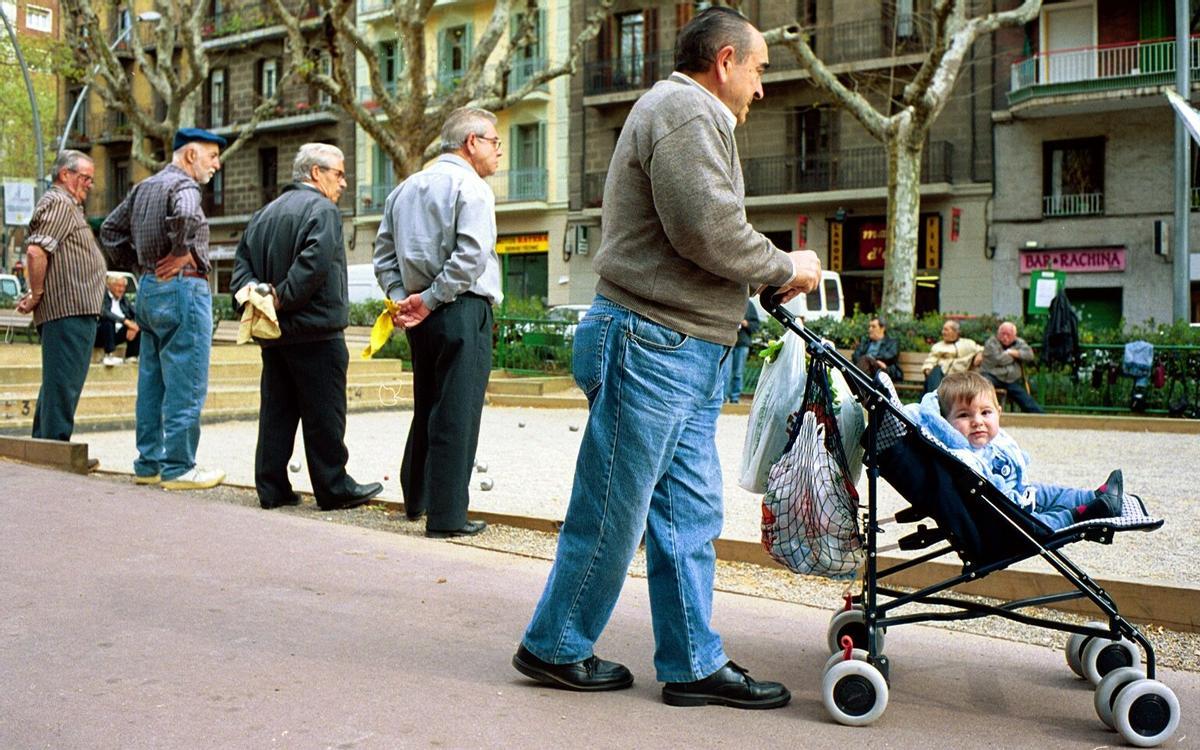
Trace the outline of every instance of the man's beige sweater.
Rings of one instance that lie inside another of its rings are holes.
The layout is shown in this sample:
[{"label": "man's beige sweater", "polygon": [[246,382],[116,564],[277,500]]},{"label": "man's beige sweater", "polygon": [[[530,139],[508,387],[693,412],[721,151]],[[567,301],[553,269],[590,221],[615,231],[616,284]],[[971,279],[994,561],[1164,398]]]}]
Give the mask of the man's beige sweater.
[{"label": "man's beige sweater", "polygon": [[654,86],[636,102],[626,121],[613,154],[603,197],[601,244],[592,264],[600,279],[596,292],[648,318],[687,335],[732,346],[745,309],[748,287],[787,284],[793,274],[790,258],[748,223],[744,205],[744,183],[730,116],[722,103],[688,78],[675,74]]}]

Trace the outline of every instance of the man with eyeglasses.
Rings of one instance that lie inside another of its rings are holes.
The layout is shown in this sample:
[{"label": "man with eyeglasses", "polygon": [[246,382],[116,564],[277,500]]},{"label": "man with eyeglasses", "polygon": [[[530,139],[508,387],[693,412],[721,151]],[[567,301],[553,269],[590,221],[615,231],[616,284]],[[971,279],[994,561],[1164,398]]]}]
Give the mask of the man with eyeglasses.
[{"label": "man with eyeglasses", "polygon": [[262,366],[258,438],[255,462],[255,484],[262,509],[300,504],[287,474],[298,425],[302,426],[305,450],[314,496],[321,510],[339,510],[360,506],[383,490],[381,483],[359,484],[346,473],[348,453],[345,443],[348,352],[343,332],[349,323],[346,259],[338,201],[347,186],[343,151],[330,144],[310,143],[300,147],[293,163],[293,183],[286,186],[278,197],[253,215],[236,249],[231,289],[236,291],[235,304],[249,304],[250,290],[266,283],[278,317],[279,338],[256,338],[261,347]]},{"label": "man with eyeglasses", "polygon": [[227,144],[225,138],[200,128],[182,128],[174,135],[172,160],[162,170],[135,186],[122,203],[107,217],[101,228],[101,240],[113,270],[139,270],[136,321],[141,331],[135,437],[138,455],[133,465],[137,484],[159,484],[166,490],[191,490],[211,488],[224,481],[225,472],[196,465],[201,413],[207,392],[212,330],[212,301],[208,277],[210,271],[208,222],[201,206],[200,186],[207,184],[221,167],[219,152]]},{"label": "man with eyeglasses", "polygon": [[401,483],[407,517],[414,521],[426,516],[426,536],[441,538],[479,534],[487,527],[483,520],[468,520],[469,482],[475,459],[483,402],[491,366],[492,306],[503,299],[496,246],[495,197],[484,179],[496,172],[502,151],[494,114],[482,109],[460,108],[451,113],[441,131],[441,156],[424,170],[406,179],[388,195],[375,245],[374,264],[379,285],[397,305],[394,322],[405,329],[413,357],[414,410],[401,468]]},{"label": "man with eyeglasses", "polygon": [[33,438],[69,441],[73,431],[75,412],[87,374],[105,289],[105,260],[83,213],[83,204],[93,184],[94,165],[91,159],[79,151],[65,150],[59,153],[53,168],[54,183],[38,202],[30,222],[26,245],[29,291],[17,304],[17,312],[32,313],[41,341],[42,381],[35,409],[32,433]]}]

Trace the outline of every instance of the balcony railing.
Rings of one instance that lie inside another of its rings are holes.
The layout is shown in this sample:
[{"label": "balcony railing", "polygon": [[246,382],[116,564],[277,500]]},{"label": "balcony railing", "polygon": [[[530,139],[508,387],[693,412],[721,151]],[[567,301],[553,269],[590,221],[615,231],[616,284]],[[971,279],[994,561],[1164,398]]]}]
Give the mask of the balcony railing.
[{"label": "balcony railing", "polygon": [[[792,156],[764,157],[746,159],[742,164],[747,196],[759,196],[885,187],[888,181],[887,154],[883,146],[851,149],[804,157]],[[927,145],[922,154],[921,183],[951,182],[953,173],[953,144],[938,140]]]},{"label": "balcony railing", "polygon": [[1043,217],[1084,216],[1104,214],[1103,193],[1096,192],[1094,193],[1064,194],[1060,195],[1043,196]]},{"label": "balcony railing", "polygon": [[[828,64],[836,64],[877,59],[922,52],[928,49],[932,35],[932,20],[928,14],[906,14],[889,21],[865,20],[809,28],[810,43],[818,57]],[[781,45],[770,50],[771,70],[787,70],[802,67],[789,48]]]},{"label": "balcony railing", "polygon": [[358,0],[358,14],[365,14],[373,13],[391,9],[394,4],[394,0]]},{"label": "balcony railing", "polygon": [[[1175,40],[1169,39],[1116,44],[1065,50],[1054,50],[1037,54],[1013,64],[1011,68],[1009,103],[1014,104],[1034,97],[1070,94],[1174,83],[1175,61]],[[1191,37],[1190,42],[1190,75],[1192,80],[1200,79],[1200,37]]]},{"label": "balcony railing", "polygon": [[497,172],[486,180],[492,188],[497,202],[501,203],[527,201],[545,201],[547,197],[547,181],[548,173],[545,168],[531,168]]},{"label": "balcony railing", "polygon": [[375,214],[382,213],[388,196],[395,185],[391,184],[363,184],[358,186],[358,196],[357,205],[359,214]]},{"label": "balcony railing", "polygon": [[[252,31],[280,24],[279,18],[267,3],[245,2],[239,7],[226,7],[204,18],[201,25],[201,34],[204,39],[211,39]],[[319,14],[319,8],[316,0],[285,0],[285,5],[302,20],[316,18]]]},{"label": "balcony railing", "polygon": [[651,54],[631,56],[590,62],[585,65],[585,95],[597,95],[646,89],[669,74],[673,67],[673,51],[669,50]]},{"label": "balcony railing", "polygon": [[514,60],[510,71],[507,89],[511,92],[516,90],[525,85],[528,81],[544,71],[548,65],[546,59],[541,57],[531,57]]}]

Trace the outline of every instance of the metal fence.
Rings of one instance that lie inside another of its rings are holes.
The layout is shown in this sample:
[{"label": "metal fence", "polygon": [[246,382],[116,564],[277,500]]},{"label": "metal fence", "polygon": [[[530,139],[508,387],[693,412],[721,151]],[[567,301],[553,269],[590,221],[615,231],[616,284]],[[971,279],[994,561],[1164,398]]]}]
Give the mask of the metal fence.
[{"label": "metal fence", "polygon": [[[806,156],[783,156],[750,158],[743,161],[743,170],[747,196],[756,196],[881,187],[888,185],[888,163],[886,150],[882,147],[866,147],[820,153]],[[953,181],[953,150],[951,142],[937,141],[928,144],[922,153],[921,184]]]},{"label": "metal fence", "polygon": [[[1034,363],[1027,372],[1032,396],[1050,412],[1130,413],[1136,386],[1134,377],[1124,374],[1122,365],[1124,344],[1082,344],[1079,367],[1057,366],[1049,368]],[[1186,413],[1178,416],[1200,416],[1200,346],[1161,345],[1154,348],[1154,362],[1148,384],[1140,389],[1145,395],[1145,413],[1163,415],[1176,411],[1182,402]]]}]

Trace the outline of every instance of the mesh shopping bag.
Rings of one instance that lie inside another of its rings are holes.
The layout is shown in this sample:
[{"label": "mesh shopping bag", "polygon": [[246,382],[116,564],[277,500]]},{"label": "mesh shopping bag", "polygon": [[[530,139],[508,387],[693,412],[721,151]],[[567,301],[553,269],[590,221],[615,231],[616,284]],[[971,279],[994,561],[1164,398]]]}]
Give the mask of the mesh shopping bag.
[{"label": "mesh shopping bag", "polygon": [[848,574],[857,568],[862,556],[862,541],[858,525],[858,494],[850,477],[833,407],[828,366],[814,357],[809,366],[804,400],[800,411],[793,415],[789,442],[782,456],[771,468],[762,511],[762,545],[771,557],[794,572],[832,576]]}]

